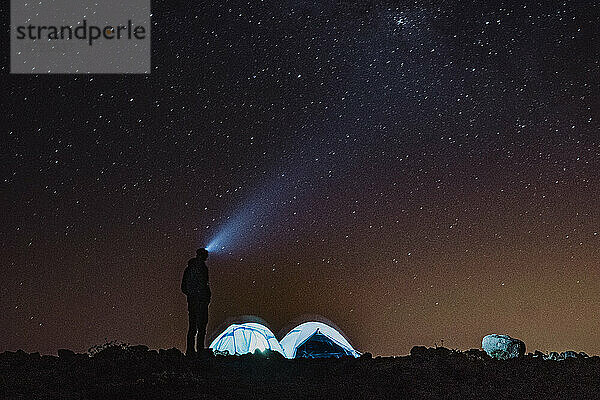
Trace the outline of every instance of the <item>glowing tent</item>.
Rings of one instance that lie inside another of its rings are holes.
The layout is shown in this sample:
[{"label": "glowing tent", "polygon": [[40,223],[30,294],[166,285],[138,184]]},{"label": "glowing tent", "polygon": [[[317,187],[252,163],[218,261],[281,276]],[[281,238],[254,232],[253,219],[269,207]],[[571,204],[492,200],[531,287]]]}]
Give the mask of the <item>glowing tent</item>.
[{"label": "glowing tent", "polygon": [[334,328],[324,323],[312,321],[303,323],[291,330],[280,342],[284,355],[288,358],[322,358],[350,356],[357,357],[361,354],[355,350],[344,336]]},{"label": "glowing tent", "polygon": [[279,343],[271,331],[265,326],[261,324],[253,322],[238,324],[232,324],[213,340],[209,347],[212,351],[225,352],[231,355],[238,355],[248,353],[253,353],[257,350],[263,351],[268,349],[274,351],[284,354]]}]

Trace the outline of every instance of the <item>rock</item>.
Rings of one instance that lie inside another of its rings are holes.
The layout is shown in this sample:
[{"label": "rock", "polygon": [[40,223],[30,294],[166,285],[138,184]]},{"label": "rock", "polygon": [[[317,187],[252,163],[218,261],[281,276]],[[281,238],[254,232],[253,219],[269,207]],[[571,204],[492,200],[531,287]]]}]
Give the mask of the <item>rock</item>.
[{"label": "rock", "polygon": [[430,349],[434,351],[434,354],[440,357],[444,357],[445,358],[450,356],[455,353],[454,351],[449,349],[445,347],[438,347]]},{"label": "rock", "polygon": [[76,357],[75,351],[74,353],[73,351],[66,349],[59,349],[58,351],[58,355],[59,359],[64,360],[70,361],[75,359]]},{"label": "rock", "polygon": [[30,355],[22,350],[20,349],[15,352],[7,351],[6,351],[0,354],[0,361],[20,362],[24,362],[29,360],[30,359]]},{"label": "rock", "polygon": [[491,334],[484,337],[482,341],[482,348],[487,354],[493,358],[504,360],[513,358],[522,357],[525,353],[525,343],[521,340],[512,338],[507,335],[495,334]]},{"label": "rock", "polygon": [[410,351],[410,355],[413,356],[426,356],[427,354],[427,348],[424,346],[413,346]]},{"label": "rock", "polygon": [[474,359],[478,359],[482,360],[485,359],[489,359],[489,357],[487,353],[486,352],[479,349],[470,349],[464,352],[469,358]]},{"label": "rock", "polygon": [[134,346],[129,346],[127,349],[128,356],[133,360],[140,362],[147,360],[152,356],[150,352],[148,347],[144,345],[136,345]]},{"label": "rock", "polygon": [[410,355],[414,357],[427,358],[446,358],[453,354],[453,351],[444,347],[427,348],[424,346],[415,346],[410,350]]},{"label": "rock", "polygon": [[144,345],[137,345],[133,346],[129,346],[128,349],[130,352],[137,353],[144,353],[149,351],[149,350],[148,346]]},{"label": "rock", "polygon": [[542,358],[542,359],[546,357],[546,355],[540,351],[539,350],[535,350],[534,354],[533,355],[534,358]]},{"label": "rock", "polygon": [[559,353],[557,352],[552,352],[547,355],[544,356],[544,359],[547,360],[559,361],[563,361],[570,358],[587,358],[588,356],[586,353],[582,352],[578,353],[574,351],[567,351]]},{"label": "rock", "polygon": [[177,360],[185,358],[183,354],[179,349],[175,348],[171,348],[169,349],[159,349],[159,356],[162,358],[172,360]]},{"label": "rock", "polygon": [[22,350],[22,349],[18,349],[20,350],[17,350],[16,355],[19,359],[23,359],[24,360],[29,358],[29,354]]},{"label": "rock", "polygon": [[0,361],[13,361],[15,357],[15,353],[10,351],[6,351],[0,354]]},{"label": "rock", "polygon": [[129,358],[129,353],[123,348],[119,346],[115,345],[116,346],[108,346],[104,348],[98,352],[93,355],[94,358],[113,361],[120,361],[125,360]]}]

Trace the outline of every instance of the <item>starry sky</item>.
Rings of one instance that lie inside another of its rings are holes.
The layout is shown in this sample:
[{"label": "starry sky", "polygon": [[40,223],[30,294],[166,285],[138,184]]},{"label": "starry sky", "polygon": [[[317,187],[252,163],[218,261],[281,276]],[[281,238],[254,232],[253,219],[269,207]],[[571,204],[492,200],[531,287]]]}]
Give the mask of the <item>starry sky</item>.
[{"label": "starry sky", "polygon": [[[572,350],[600,353],[597,333],[600,311],[600,6],[590,1],[528,2],[267,1],[153,2],[151,75],[8,75],[9,46],[2,46],[2,127],[1,210],[0,351],[19,349],[54,354],[59,347],[82,351],[111,339],[155,348],[184,347],[187,322],[186,300],[179,288],[182,272],[196,248],[219,238],[218,249],[208,259],[213,299],[210,307],[209,336],[228,318],[246,314],[262,317],[276,333],[305,314],[322,315],[339,326],[358,350],[384,355],[406,354],[413,345],[477,348],[486,333],[505,333],[524,340],[529,351]],[[7,4],[2,4],[2,27],[8,33]]]}]

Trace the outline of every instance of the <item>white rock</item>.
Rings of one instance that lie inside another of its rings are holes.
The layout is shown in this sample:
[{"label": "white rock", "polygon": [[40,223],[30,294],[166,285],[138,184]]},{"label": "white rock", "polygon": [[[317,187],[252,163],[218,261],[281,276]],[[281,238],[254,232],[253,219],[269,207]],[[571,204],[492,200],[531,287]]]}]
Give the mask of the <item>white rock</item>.
[{"label": "white rock", "polygon": [[484,337],[482,341],[482,347],[485,352],[492,357],[498,359],[507,359],[521,357],[525,354],[525,343],[521,340],[512,338],[507,335],[495,334],[491,334]]},{"label": "white rock", "polygon": [[545,360],[561,361],[565,358],[561,358],[561,356],[558,352],[552,351],[554,352],[550,352],[548,356],[545,357]]}]

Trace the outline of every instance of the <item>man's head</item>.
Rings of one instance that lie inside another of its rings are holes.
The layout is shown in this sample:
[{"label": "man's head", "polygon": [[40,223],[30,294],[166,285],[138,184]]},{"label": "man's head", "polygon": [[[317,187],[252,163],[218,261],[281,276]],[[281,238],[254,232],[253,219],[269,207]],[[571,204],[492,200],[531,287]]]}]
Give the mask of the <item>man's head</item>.
[{"label": "man's head", "polygon": [[197,258],[201,260],[201,261],[205,261],[208,257],[208,252],[205,248],[201,248],[196,251]]}]

